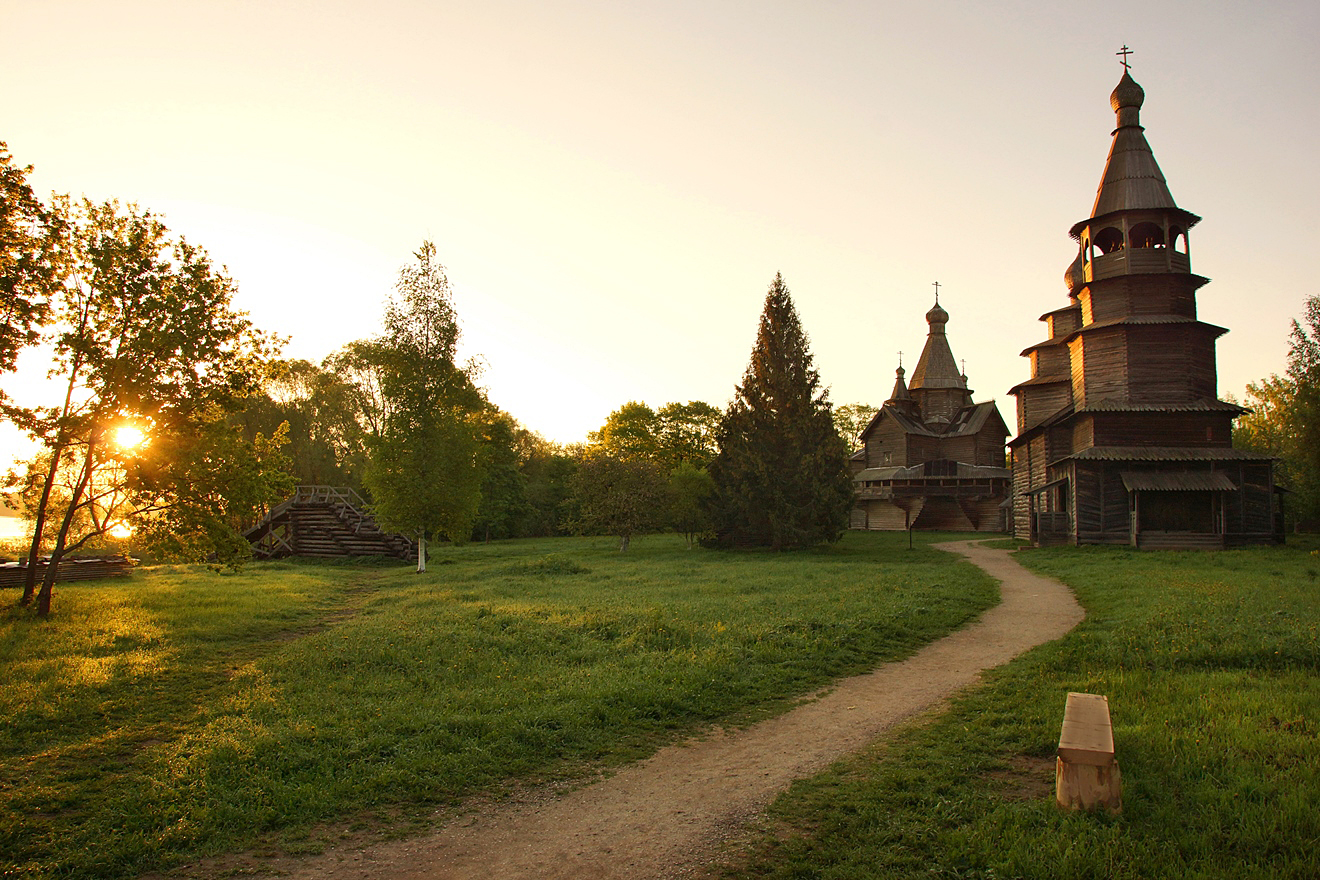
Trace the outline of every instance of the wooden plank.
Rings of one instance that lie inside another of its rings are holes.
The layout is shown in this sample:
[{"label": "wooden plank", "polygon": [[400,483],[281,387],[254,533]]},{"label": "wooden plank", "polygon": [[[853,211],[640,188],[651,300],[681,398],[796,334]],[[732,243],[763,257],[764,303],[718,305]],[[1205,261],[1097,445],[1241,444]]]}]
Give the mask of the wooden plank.
[{"label": "wooden plank", "polygon": [[1064,718],[1058,748],[1059,755],[1070,761],[1093,764],[1105,764],[1114,759],[1114,748],[1111,723],[1107,699],[1104,695],[1070,692],[1067,696]]}]

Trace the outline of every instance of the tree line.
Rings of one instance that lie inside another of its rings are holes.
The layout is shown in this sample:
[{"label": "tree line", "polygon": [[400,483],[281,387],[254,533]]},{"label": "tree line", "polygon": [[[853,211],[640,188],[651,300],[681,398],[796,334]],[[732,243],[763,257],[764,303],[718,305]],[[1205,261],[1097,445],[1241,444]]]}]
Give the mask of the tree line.
[{"label": "tree line", "polygon": [[[0,373],[13,372],[24,347],[45,346],[59,394],[41,405],[22,406],[0,394],[0,413],[38,442],[40,452],[11,476],[33,527],[23,601],[49,614],[57,562],[117,530],[131,530],[136,544],[168,558],[236,565],[251,554],[242,532],[301,482],[361,489],[382,528],[416,537],[423,570],[428,540],[460,541],[576,533],[617,535],[624,550],[635,535],[669,528],[713,546],[802,547],[841,536],[852,497],[847,464],[848,447],[875,409],[859,404],[833,411],[782,276],[770,284],[747,372],[725,411],[701,401],[673,402],[656,409],[635,400],[619,407],[585,443],[562,447],[528,430],[485,398],[476,365],[456,363],[459,325],[448,280],[433,243],[425,242],[403,268],[384,309],[382,335],[350,343],[318,364],[279,357],[280,339],[261,331],[232,302],[237,285],[204,249],[169,231],[160,217],[135,205],[56,196],[43,203],[27,182],[32,166],[19,166],[0,141]],[[36,577],[43,554],[49,560],[40,584]]]},{"label": "tree line", "polygon": [[1288,340],[1287,366],[1283,375],[1273,374],[1247,386],[1244,403],[1249,410],[1238,419],[1234,432],[1234,446],[1277,457],[1276,480],[1288,490],[1285,510],[1290,526],[1320,531],[1320,296],[1311,295],[1305,300],[1302,320],[1293,319]]}]

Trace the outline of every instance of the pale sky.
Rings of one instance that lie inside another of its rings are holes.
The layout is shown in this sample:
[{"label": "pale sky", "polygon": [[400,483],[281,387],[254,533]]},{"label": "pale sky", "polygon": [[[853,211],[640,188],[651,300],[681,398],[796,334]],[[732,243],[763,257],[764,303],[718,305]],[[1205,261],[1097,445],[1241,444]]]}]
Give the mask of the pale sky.
[{"label": "pale sky", "polygon": [[[466,354],[482,356],[489,397],[526,426],[559,441],[578,441],[627,400],[727,403],[747,364],[766,287],[782,271],[834,403],[882,403],[891,389],[899,350],[915,365],[938,280],[952,347],[980,400],[995,399],[1010,426],[1016,413],[1007,389],[1030,376],[1021,350],[1047,335],[1037,317],[1068,302],[1062,274],[1077,252],[1067,229],[1089,216],[1115,122],[1107,98],[1123,72],[1115,51],[1132,46],[1132,74],[1147,92],[1141,122],[1178,205],[1205,218],[1189,236],[1193,271],[1213,279],[1199,294],[1200,318],[1231,329],[1218,343],[1221,396],[1284,367],[1289,322],[1316,288],[1311,209],[1320,189],[1320,3],[1169,2],[1118,6],[1048,2],[403,2],[0,1],[6,37],[0,57],[0,135],[37,189],[138,202],[224,263],[239,285],[238,303],[262,329],[289,336],[286,355],[318,360],[349,341],[378,333],[382,300],[420,242],[433,239],[455,289]],[[31,359],[0,383],[16,393],[45,367]]]}]

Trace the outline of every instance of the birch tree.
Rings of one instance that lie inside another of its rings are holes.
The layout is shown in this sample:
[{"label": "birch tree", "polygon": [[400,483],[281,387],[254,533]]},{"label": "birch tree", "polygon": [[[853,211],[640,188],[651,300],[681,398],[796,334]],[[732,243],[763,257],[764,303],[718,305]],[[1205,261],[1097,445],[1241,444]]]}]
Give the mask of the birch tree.
[{"label": "birch tree", "polygon": [[418,548],[417,572],[425,572],[427,541],[443,536],[460,543],[470,535],[479,504],[483,478],[480,415],[484,402],[474,382],[474,367],[455,364],[459,330],[452,293],[443,265],[438,262],[434,245],[428,241],[414,254],[416,261],[403,267],[384,314],[384,334],[372,349],[379,362],[377,371],[383,403],[379,429],[368,439],[370,455],[363,480],[373,499],[373,513],[383,529],[416,536]]}]

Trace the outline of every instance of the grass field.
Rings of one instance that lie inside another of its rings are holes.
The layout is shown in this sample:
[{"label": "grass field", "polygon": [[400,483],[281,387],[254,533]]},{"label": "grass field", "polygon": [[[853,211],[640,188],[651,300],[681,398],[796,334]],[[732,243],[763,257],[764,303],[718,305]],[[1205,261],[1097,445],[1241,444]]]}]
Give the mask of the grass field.
[{"label": "grass field", "polygon": [[[816,779],[799,784],[775,806],[773,826],[755,855],[722,876],[770,878],[1179,878],[1320,878],[1320,560],[1313,538],[1283,546],[1214,552],[1138,552],[1113,548],[1028,550],[1017,555],[1022,564],[1071,584],[1089,615],[1071,635],[990,674],[988,686],[960,698],[950,713]],[[1124,810],[1118,817],[1060,812],[1053,804],[1054,756],[1066,693],[1074,690],[1108,695],[1123,783]]]},{"label": "grass field", "polygon": [[237,849],[314,850],[338,828],[400,828],[474,793],[496,791],[511,783],[567,777],[638,756],[707,722],[742,723],[776,710],[834,678],[893,659],[957,627],[996,600],[993,582],[967,564],[921,545],[909,552],[905,535],[849,534],[840,545],[812,553],[778,555],[684,550],[679,537],[645,538],[621,556],[610,538],[524,541],[441,549],[423,576],[407,568],[286,563],[254,564],[233,575],[189,567],[157,567],[121,581],[59,587],[49,622],[14,607],[15,590],[0,595],[0,877],[132,877],[206,855]]}]

